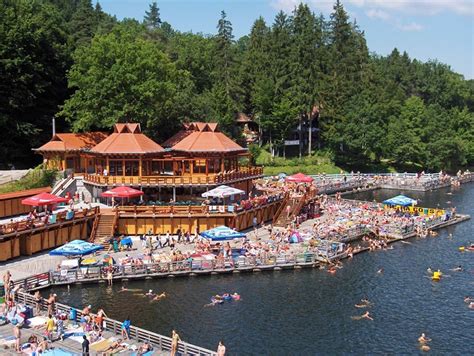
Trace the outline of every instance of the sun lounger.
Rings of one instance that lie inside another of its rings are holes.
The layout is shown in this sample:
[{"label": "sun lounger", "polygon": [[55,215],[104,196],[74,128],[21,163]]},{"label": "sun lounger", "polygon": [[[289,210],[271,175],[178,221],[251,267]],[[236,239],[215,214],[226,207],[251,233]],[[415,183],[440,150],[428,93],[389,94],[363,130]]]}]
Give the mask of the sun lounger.
[{"label": "sun lounger", "polygon": [[93,351],[98,352],[102,352],[107,349],[112,345],[114,341],[109,338],[110,339],[105,339],[97,342],[90,345],[90,349]]}]

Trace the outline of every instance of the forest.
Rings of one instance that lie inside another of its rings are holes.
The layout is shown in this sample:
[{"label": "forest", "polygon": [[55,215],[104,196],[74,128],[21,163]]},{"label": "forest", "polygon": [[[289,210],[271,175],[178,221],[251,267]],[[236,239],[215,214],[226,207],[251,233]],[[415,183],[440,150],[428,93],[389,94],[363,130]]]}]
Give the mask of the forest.
[{"label": "forest", "polygon": [[[270,148],[281,148],[285,139],[298,124],[311,120],[319,135],[309,153],[328,152],[340,167],[357,170],[384,162],[400,169],[408,166],[418,170],[432,171],[465,169],[474,166],[474,82],[451,70],[449,65],[434,61],[422,62],[395,48],[388,56],[382,56],[369,51],[363,30],[351,19],[340,1],[335,1],[331,16],[316,14],[305,4],[298,5],[290,15],[280,11],[270,24],[260,17],[256,19],[249,34],[240,38],[234,38],[232,25],[224,11],[216,21],[216,32],[212,34],[181,32],[162,19],[158,3],[151,3],[142,20],[128,19],[119,20],[103,11],[100,4],[86,0],[0,0],[0,169],[31,167],[41,159],[30,150],[50,140],[52,117],[56,118],[58,132],[96,130],[109,131],[115,122],[139,122],[146,133],[160,143],[178,130],[183,122],[194,120],[219,122],[223,131],[235,135],[233,128],[237,113],[245,113],[259,124],[262,135],[261,147],[250,147],[252,152]],[[312,114],[315,107],[319,113],[315,120]]]}]

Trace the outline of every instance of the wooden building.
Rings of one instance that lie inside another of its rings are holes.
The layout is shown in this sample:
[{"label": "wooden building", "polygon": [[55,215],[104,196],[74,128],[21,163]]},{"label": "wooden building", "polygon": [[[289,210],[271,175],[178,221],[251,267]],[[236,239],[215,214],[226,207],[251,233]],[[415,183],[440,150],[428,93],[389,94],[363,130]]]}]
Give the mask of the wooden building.
[{"label": "wooden building", "polygon": [[51,192],[51,187],[42,187],[44,188],[39,188],[21,191],[8,193],[0,194],[0,218],[3,218],[22,214],[27,213],[31,210],[31,206],[21,204],[22,200],[40,193],[47,192]]},{"label": "wooden building", "polygon": [[[167,141],[161,146],[142,133],[140,125],[133,123],[123,123],[115,124],[113,133],[107,136],[101,133],[91,133],[76,137],[75,146],[68,134],[56,134],[51,141],[36,150],[48,163],[55,157],[60,157],[58,167],[66,167],[72,169],[74,174],[83,175],[85,183],[105,189],[112,186],[121,185],[159,189],[168,188],[173,191],[173,199],[176,200],[176,187],[188,188],[187,195],[222,184],[232,185],[249,192],[252,188],[252,180],[263,176],[262,167],[250,167],[248,150],[240,146],[220,131],[216,123],[193,122],[184,125],[183,129]],[[101,141],[91,147],[92,137]],[[90,138],[86,145],[84,137]]]},{"label": "wooden building", "polygon": [[90,132],[88,133],[58,133],[54,135],[49,142],[34,150],[43,156],[43,161],[46,168],[62,170],[71,170],[78,173],[93,172],[93,163],[88,154],[87,156],[87,151],[106,138],[108,134],[101,132]]}]

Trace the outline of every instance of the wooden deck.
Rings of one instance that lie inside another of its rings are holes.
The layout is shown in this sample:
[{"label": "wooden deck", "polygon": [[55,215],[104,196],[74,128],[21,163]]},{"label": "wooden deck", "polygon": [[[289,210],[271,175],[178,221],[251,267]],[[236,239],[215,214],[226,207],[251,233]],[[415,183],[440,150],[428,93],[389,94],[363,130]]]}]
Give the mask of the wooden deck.
[{"label": "wooden deck", "polygon": [[[122,341],[127,344],[129,348],[134,344],[137,348],[146,341],[153,347],[153,355],[166,356],[170,355],[171,345],[171,338],[164,336],[133,326],[130,327],[130,340]],[[79,341],[82,337],[82,330],[74,325],[78,326],[81,316],[81,311],[63,304],[56,303],[56,310],[61,313],[68,315],[71,309],[75,309],[77,314],[75,321],[69,321],[65,322],[65,334],[77,332],[79,335],[71,335],[71,337],[66,337],[64,341],[58,340],[53,341],[52,346],[72,352],[74,354],[81,354],[81,343]],[[121,338],[121,322],[109,318],[105,318],[105,326],[103,335],[103,339],[108,340],[107,344]],[[178,343],[178,355],[203,356],[215,356],[216,352],[183,342]],[[34,334],[39,337],[44,335],[44,326],[41,326],[43,320],[38,320],[38,326],[34,327],[22,327],[22,343],[26,342],[29,336]],[[31,294],[22,292],[18,292],[16,298],[17,303],[23,304],[34,307],[35,301]],[[108,345],[100,347],[94,343],[90,345],[91,356],[101,354]],[[11,324],[0,327],[0,335],[5,336],[9,336],[13,335],[13,328]],[[131,354],[132,350],[130,349],[123,354]],[[42,309],[47,309],[44,305]],[[44,317],[43,313],[40,317]]]}]

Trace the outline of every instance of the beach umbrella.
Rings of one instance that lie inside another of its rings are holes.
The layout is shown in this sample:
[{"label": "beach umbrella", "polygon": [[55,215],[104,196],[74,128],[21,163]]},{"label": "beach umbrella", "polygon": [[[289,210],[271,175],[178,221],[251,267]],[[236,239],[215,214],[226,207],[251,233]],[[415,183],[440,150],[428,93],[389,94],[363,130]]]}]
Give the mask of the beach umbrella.
[{"label": "beach umbrella", "polygon": [[314,179],[313,178],[302,173],[299,173],[286,177],[286,181],[300,183],[309,183],[313,182]]},{"label": "beach umbrella", "polygon": [[417,201],[413,199],[403,195],[399,195],[392,198],[386,200],[382,202],[387,205],[396,205],[405,206],[403,207],[415,205],[417,204]]},{"label": "beach umbrella", "polygon": [[144,194],[143,191],[138,190],[130,187],[122,186],[121,187],[117,187],[110,190],[106,191],[101,194],[102,197],[115,198],[133,198],[141,196]]},{"label": "beach umbrella", "polygon": [[45,192],[38,194],[22,200],[21,202],[23,205],[38,206],[51,205],[61,203],[66,203],[68,200],[65,198],[59,197],[55,195],[48,193]]},{"label": "beach umbrella", "polygon": [[229,197],[234,195],[238,195],[245,194],[245,191],[235,188],[224,185],[221,185],[202,194],[202,197],[207,198],[222,198]]},{"label": "beach umbrella", "polygon": [[81,240],[74,240],[64,245],[49,252],[49,255],[54,256],[82,256],[90,254],[102,249],[103,249],[103,246],[91,243]]}]

